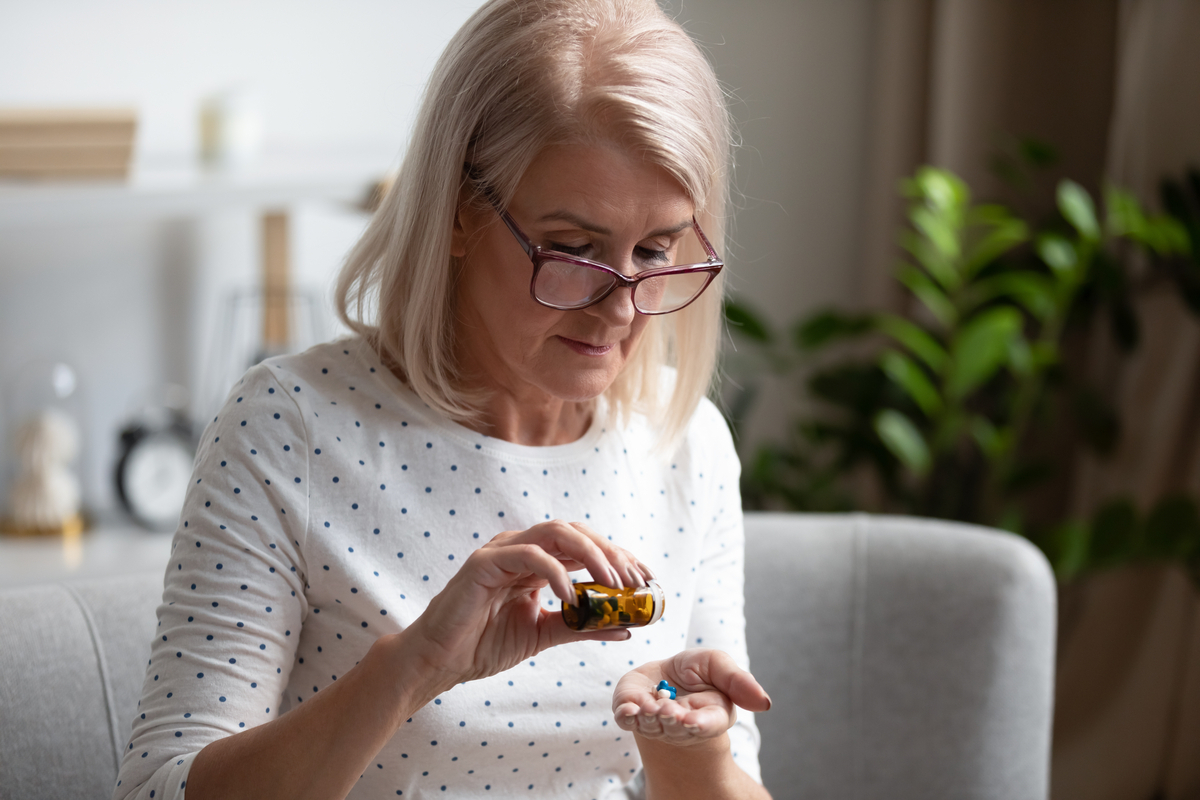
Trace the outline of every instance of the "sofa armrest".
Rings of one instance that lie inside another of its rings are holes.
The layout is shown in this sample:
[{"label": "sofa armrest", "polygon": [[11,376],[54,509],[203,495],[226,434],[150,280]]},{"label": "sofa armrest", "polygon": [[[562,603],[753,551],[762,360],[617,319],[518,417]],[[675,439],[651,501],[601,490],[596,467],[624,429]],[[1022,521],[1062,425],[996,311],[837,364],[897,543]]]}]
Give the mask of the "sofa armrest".
[{"label": "sofa armrest", "polygon": [[777,797],[823,797],[911,799],[956,798],[1039,799],[1047,797],[1053,693],[1056,594],[1053,573],[1039,551],[1020,537],[973,526],[912,518],[848,515],[747,514],[747,621],[752,670],[774,698],[774,710],[759,716],[764,781]]}]

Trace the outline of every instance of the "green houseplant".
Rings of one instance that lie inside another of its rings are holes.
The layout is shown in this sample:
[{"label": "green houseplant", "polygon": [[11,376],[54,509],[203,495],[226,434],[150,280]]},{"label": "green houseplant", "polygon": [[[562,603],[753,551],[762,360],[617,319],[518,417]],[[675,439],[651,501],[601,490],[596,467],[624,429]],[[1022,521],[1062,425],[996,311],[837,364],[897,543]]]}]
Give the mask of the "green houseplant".
[{"label": "green houseplant", "polygon": [[[850,477],[867,475],[876,492],[878,508],[1005,527],[1030,537],[1047,552],[1060,575],[1068,576],[1086,567],[1144,555],[1181,559],[1200,567],[1200,517],[1191,498],[1167,497],[1143,520],[1128,500],[1114,500],[1089,521],[1030,519],[1024,502],[1029,490],[1055,474],[1055,459],[1029,445],[1037,430],[1069,410],[1085,443],[1101,453],[1113,449],[1120,425],[1104,394],[1076,379],[1064,363],[1064,341],[1071,331],[1104,313],[1116,340],[1126,349],[1137,345],[1137,322],[1122,256],[1129,250],[1142,250],[1154,259],[1156,279],[1171,278],[1192,309],[1200,309],[1200,268],[1184,258],[1200,245],[1200,176],[1164,190],[1170,215],[1147,215],[1133,196],[1113,186],[1105,189],[1101,214],[1089,193],[1073,181],[1061,181],[1056,192],[1057,219],[1036,228],[1002,205],[972,203],[967,185],[947,171],[925,166],[903,184],[910,224],[900,238],[907,256],[895,274],[912,299],[908,313],[856,315],[826,310],[795,323],[786,334],[776,331],[748,306],[731,301],[725,311],[736,341],[753,355],[758,367],[785,377],[805,376],[806,389],[818,409],[797,419],[787,440],[763,445],[748,460],[743,489],[749,505],[807,510],[839,510],[865,506]],[[752,383],[729,405],[735,430],[754,394]]]}]

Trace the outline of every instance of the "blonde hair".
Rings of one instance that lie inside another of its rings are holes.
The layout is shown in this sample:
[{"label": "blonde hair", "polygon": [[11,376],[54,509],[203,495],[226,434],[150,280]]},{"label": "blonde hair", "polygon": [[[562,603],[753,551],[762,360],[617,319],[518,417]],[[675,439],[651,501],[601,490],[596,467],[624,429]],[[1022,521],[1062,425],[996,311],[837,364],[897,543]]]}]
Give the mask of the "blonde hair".
[{"label": "blonde hair", "polygon": [[[452,39],[434,69],[397,179],[342,269],[335,289],[338,316],[401,370],[408,385],[430,407],[454,420],[471,420],[482,397],[461,383],[453,358],[454,286],[459,261],[449,253],[451,231],[464,187],[477,195],[482,184],[502,207],[508,203],[528,166],[547,146],[600,140],[617,142],[671,173],[693,200],[697,218],[719,253],[724,253],[731,128],[723,96],[711,65],[688,35],[651,0],[491,0],[478,9]],[[635,410],[650,417],[660,432],[660,443],[672,450],[713,380],[721,332],[723,281],[720,276],[699,299],[681,311],[651,319],[633,356],[605,394],[610,412],[623,421]],[[661,403],[660,386],[664,366],[677,369],[670,399]]]}]

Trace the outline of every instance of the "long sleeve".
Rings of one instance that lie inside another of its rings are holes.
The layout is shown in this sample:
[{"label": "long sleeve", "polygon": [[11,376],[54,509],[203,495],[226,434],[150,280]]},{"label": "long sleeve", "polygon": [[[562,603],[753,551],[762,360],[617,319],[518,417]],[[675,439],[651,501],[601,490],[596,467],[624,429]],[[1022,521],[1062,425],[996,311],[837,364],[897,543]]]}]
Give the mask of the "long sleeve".
[{"label": "long sleeve", "polygon": [[[697,589],[687,636],[687,647],[717,649],[727,652],[744,669],[750,669],[745,633],[744,584],[744,531],[739,488],[740,466],[731,437],[723,420],[711,404],[706,403],[696,415],[705,432],[699,458],[693,467],[703,488],[698,494],[705,498],[706,507],[700,520],[707,525],[698,570]],[[738,708],[738,720],[729,732],[734,761],[750,775],[761,782],[758,754],[760,738],[752,712]]]},{"label": "long sleeve", "polygon": [[249,371],[204,433],[168,566],[156,631],[139,706],[113,798],[182,798],[193,756],[210,742],[277,717],[308,608],[305,601],[306,568],[301,555],[307,530],[308,500],[308,440],[299,388],[279,380],[269,367],[259,366]]}]

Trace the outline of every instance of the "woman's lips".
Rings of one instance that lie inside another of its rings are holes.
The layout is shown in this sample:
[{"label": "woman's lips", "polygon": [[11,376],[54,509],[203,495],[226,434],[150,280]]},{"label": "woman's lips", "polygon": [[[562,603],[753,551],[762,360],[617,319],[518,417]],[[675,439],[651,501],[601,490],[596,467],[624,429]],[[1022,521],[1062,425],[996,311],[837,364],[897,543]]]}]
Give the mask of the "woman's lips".
[{"label": "woman's lips", "polygon": [[613,349],[614,345],[610,344],[597,346],[571,339],[558,335],[558,339],[573,351],[582,355],[595,357],[602,356],[606,354]]}]

